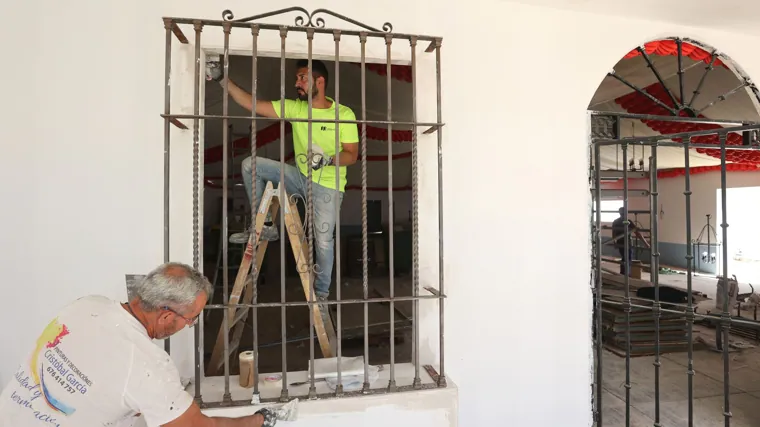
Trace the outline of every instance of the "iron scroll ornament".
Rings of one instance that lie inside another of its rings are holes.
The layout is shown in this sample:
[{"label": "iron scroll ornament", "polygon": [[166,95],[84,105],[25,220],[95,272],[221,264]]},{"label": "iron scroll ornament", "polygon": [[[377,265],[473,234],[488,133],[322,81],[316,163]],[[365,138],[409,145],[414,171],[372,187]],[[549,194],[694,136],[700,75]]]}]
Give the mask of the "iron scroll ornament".
[{"label": "iron scroll ornament", "polygon": [[372,27],[340,14],[331,11],[327,9],[317,9],[311,12],[301,7],[290,7],[274,11],[239,19],[234,19],[234,13],[230,10],[224,10],[222,13],[223,20],[227,21],[243,23],[250,22],[269,17],[279,15],[290,12],[297,12],[301,14],[295,18],[295,26],[300,27],[325,28],[325,20],[315,15],[324,14],[330,15],[370,31],[390,33],[394,30],[391,23],[387,22],[383,24],[382,30]]}]

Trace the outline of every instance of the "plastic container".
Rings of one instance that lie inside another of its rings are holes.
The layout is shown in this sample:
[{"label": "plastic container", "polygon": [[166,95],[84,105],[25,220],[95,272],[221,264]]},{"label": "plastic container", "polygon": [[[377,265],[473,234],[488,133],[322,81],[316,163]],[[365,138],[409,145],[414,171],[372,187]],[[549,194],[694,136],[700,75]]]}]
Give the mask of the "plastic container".
[{"label": "plastic container", "polygon": [[239,354],[239,362],[240,370],[239,381],[239,385],[244,388],[252,388],[254,384],[254,378],[255,372],[253,351],[246,351]]}]

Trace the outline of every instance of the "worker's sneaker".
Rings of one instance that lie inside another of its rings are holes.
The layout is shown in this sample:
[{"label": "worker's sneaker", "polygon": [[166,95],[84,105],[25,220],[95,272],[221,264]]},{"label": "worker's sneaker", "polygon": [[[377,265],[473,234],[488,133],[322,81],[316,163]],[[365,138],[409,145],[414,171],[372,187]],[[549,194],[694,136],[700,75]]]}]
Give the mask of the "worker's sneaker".
[{"label": "worker's sneaker", "polygon": [[[265,241],[274,241],[278,240],[279,236],[278,229],[274,226],[269,226],[265,225],[262,230],[260,240]],[[247,244],[250,238],[250,229],[246,230],[247,231],[232,234],[229,239],[229,242],[235,244]]]}]

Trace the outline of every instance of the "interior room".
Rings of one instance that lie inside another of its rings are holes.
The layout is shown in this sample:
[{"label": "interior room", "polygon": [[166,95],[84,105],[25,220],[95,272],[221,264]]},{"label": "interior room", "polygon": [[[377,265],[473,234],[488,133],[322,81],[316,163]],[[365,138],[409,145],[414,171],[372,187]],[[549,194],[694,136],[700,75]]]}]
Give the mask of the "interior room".
[{"label": "interior room", "polygon": [[[369,297],[389,297],[391,284],[389,256],[393,256],[393,287],[396,296],[411,296],[412,252],[412,211],[411,128],[407,125],[395,125],[391,132],[392,161],[388,161],[388,125],[368,124],[366,129],[367,157],[366,173],[368,280]],[[204,129],[204,267],[215,286],[214,302],[221,305],[223,296],[223,263],[221,245],[223,153],[223,121],[208,121]],[[363,298],[362,193],[362,155],[361,151],[357,162],[347,168],[347,185],[340,212],[339,246],[335,248],[335,256],[339,257],[340,275],[333,269],[331,299],[338,297],[334,282],[339,279],[341,299]],[[324,60],[330,76],[326,95],[334,99],[339,84],[339,103],[351,108],[358,119],[384,121],[389,116],[386,64],[368,64],[365,73],[365,95],[366,111],[362,111],[361,63],[357,62],[341,62],[337,80],[334,61]],[[228,236],[243,230],[251,225],[250,202],[246,196],[241,174],[241,161],[251,155],[250,119],[231,119],[228,128]],[[282,371],[281,348],[280,308],[272,307],[259,310],[259,368],[261,372],[278,372]],[[306,370],[309,360],[309,312],[307,307],[292,307],[287,310],[287,370]],[[284,145],[280,145],[280,127],[278,121],[257,121],[257,156],[280,161],[281,146],[285,151],[285,164],[295,165],[291,127],[286,123]],[[369,305],[370,364],[383,364],[389,362],[390,308],[387,303]],[[391,65],[391,121],[406,122],[413,120],[410,66]],[[279,302],[281,289],[280,242],[276,241],[269,245],[264,257],[258,284],[259,302]],[[363,355],[364,346],[363,305],[341,305],[341,326],[343,353],[346,357]],[[258,100],[279,100],[281,60],[277,57],[259,56],[257,60]],[[394,306],[395,342],[395,360],[402,363],[411,361],[411,304],[400,302]],[[285,284],[287,301],[306,301],[289,240],[284,232],[279,235],[285,242]],[[229,79],[251,93],[252,57],[232,55],[229,60]],[[223,320],[222,311],[208,312],[204,326],[206,353],[210,359]],[[205,86],[205,113],[211,115],[222,115],[223,87],[211,80]],[[248,316],[239,346],[230,355],[230,375],[239,374],[238,353],[253,350],[252,316]],[[228,288],[230,293],[242,259],[244,245],[228,243]],[[296,99],[296,58],[286,60],[284,89],[286,99]],[[228,102],[229,116],[250,116],[251,112],[241,107],[230,97]],[[305,197],[297,201],[300,216],[306,225]],[[333,322],[337,328],[337,306],[331,306]],[[389,209],[389,186],[392,194],[392,221]],[[223,374],[221,370],[206,372],[210,376]],[[278,216],[274,221],[279,226],[281,220]],[[357,125],[361,139],[362,125]]]},{"label": "interior room", "polygon": [[[63,308],[85,296],[98,295],[120,304],[128,300],[126,277],[146,274],[168,260],[195,266],[217,284],[213,302],[220,301],[219,277],[214,281],[219,243],[219,161],[206,164],[222,141],[222,121],[202,118],[199,139],[194,132],[195,56],[224,51],[226,19],[259,18],[234,24],[229,39],[233,73],[247,89],[252,45],[252,23],[272,26],[259,37],[262,73],[280,58],[280,26],[288,27],[287,61],[308,55],[307,30],[318,31],[312,53],[330,64],[336,52],[332,29],[344,31],[339,50],[348,62],[360,61],[360,38],[344,34],[369,27],[393,33],[394,57],[409,56],[409,36],[436,37],[440,50],[420,40],[417,47],[419,121],[445,123],[437,132],[419,135],[419,283],[441,293],[419,303],[419,353],[423,379],[436,388],[390,392],[389,367],[374,387],[387,393],[309,396],[309,386],[294,386],[284,400],[300,398],[298,426],[491,426],[756,425],[760,397],[754,321],[752,264],[757,252],[751,248],[753,193],[741,190],[759,187],[756,159],[727,158],[727,239],[723,237],[720,163],[713,150],[690,151],[690,225],[687,229],[685,157],[678,147],[658,147],[658,203],[645,196],[629,194],[629,218],[646,230],[656,217],[660,268],[652,278],[651,230],[637,240],[629,284],[638,317],[649,323],[633,336],[631,353],[624,337],[609,328],[610,319],[625,323],[625,277],[619,277],[618,249],[604,244],[603,262],[592,263],[596,249],[613,236],[610,228],[594,234],[596,200],[604,211],[601,227],[613,225],[620,198],[594,197],[596,189],[617,190],[622,184],[613,172],[629,167],[616,145],[603,146],[602,161],[589,165],[595,155],[590,140],[615,136],[588,111],[671,116],[670,111],[608,74],[611,70],[669,107],[673,101],[635,47],[643,46],[674,98],[691,100],[715,49],[722,55],[706,77],[693,104],[698,111],[722,95],[727,97],[701,112],[705,118],[757,122],[756,98],[743,88],[726,95],[745,82],[732,71],[740,69],[753,86],[760,76],[760,2],[741,0],[666,2],[655,0],[488,0],[446,3],[415,0],[297,2],[283,5],[239,0],[111,2],[38,0],[0,3],[2,42],[10,57],[0,73],[5,84],[0,173],[3,300],[0,358],[0,387],[19,387],[18,370],[29,366],[28,354],[40,345],[40,335]],[[278,389],[274,401],[256,402],[252,388],[238,389],[232,405],[219,377],[203,375],[216,334],[201,323],[154,343],[170,373],[179,377],[190,399],[208,416],[239,417],[282,403]],[[682,319],[690,305],[662,301],[661,326],[671,323],[657,356],[652,349],[654,304],[649,297],[655,278],[680,296],[691,281],[695,319]],[[631,188],[649,189],[649,147],[638,145],[629,148]],[[717,276],[726,267],[744,300],[726,316],[718,303]],[[677,132],[655,120],[627,118],[618,136],[637,137]],[[270,246],[260,282],[262,294],[281,287],[277,273],[281,240]],[[361,191],[349,190],[343,203],[342,238],[354,233]],[[341,65],[341,98],[359,111],[354,64]],[[221,88],[202,82],[199,114],[221,112]],[[702,49],[683,54],[684,95],[680,93],[676,47],[656,43],[676,36]],[[348,296],[362,280],[351,260],[342,260],[339,289]],[[304,337],[309,328],[302,306],[291,306],[286,316],[293,326],[286,339]],[[387,162],[371,161],[367,185],[387,187]],[[389,229],[387,191],[368,191],[369,200],[379,200],[384,243]],[[394,186],[409,186],[407,157],[393,161]],[[396,225],[407,224],[406,190],[394,191]],[[291,267],[285,266],[288,297],[300,304],[304,296]],[[384,91],[367,100],[368,114],[384,120]],[[384,37],[367,46],[367,58],[382,64],[386,54]],[[233,121],[229,141],[248,139],[249,121]],[[230,227],[245,227],[246,210],[230,205]],[[257,326],[263,331],[281,320],[262,306]],[[730,335],[718,352],[715,321],[731,324]],[[372,155],[388,155],[383,136],[367,142]],[[35,423],[35,410],[48,411],[40,396],[22,414]],[[280,156],[276,134],[260,151],[273,158]],[[398,249],[398,293],[408,273]],[[279,97],[277,72],[265,88],[268,97]],[[369,276],[375,284],[388,282],[385,265]],[[368,353],[379,365],[390,352],[377,346]],[[267,354],[261,370],[277,371],[278,357]],[[393,111],[404,111],[403,90],[393,93]],[[244,155],[236,152],[227,171],[234,176]],[[610,171],[603,186],[595,186],[594,170]],[[386,77],[368,68],[367,79],[383,86]],[[391,143],[393,154],[408,152],[408,142]],[[260,344],[282,341],[276,330]],[[230,101],[230,114],[249,115]],[[93,351],[95,361],[119,367]],[[349,241],[341,244],[341,254],[353,252]],[[293,342],[288,355],[305,351]],[[246,328],[243,338],[249,346],[253,333]],[[351,185],[361,183],[351,166]],[[287,77],[285,91],[292,96],[291,77]],[[71,345],[74,329],[60,344]],[[394,77],[394,88],[410,85]],[[230,268],[239,266],[231,249]]]}]

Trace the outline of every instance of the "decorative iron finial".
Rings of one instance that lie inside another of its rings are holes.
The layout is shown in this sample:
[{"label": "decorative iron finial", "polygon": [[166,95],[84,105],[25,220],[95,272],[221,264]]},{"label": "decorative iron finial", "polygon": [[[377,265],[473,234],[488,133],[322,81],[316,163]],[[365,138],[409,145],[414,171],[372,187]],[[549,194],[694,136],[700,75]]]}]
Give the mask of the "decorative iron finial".
[{"label": "decorative iron finial", "polygon": [[299,27],[314,28],[325,28],[325,20],[315,15],[324,14],[335,17],[370,31],[390,33],[394,30],[392,24],[388,22],[384,23],[381,30],[334,12],[327,9],[316,9],[312,13],[301,7],[291,7],[273,11],[240,19],[235,19],[232,10],[224,10],[222,13],[223,20],[226,21],[243,23],[250,22],[273,16],[284,14],[290,12],[297,12],[300,14],[294,18],[295,26]]}]

